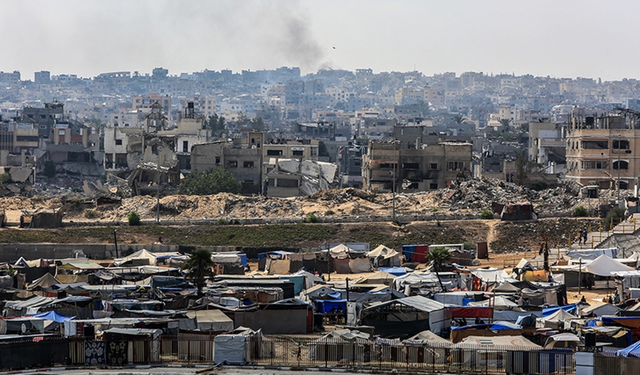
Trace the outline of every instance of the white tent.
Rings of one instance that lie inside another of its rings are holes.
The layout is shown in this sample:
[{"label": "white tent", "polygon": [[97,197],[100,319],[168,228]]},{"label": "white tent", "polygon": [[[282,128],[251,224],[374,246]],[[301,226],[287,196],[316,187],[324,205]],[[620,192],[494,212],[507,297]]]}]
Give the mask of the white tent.
[{"label": "white tent", "polygon": [[382,266],[389,267],[397,266],[401,266],[402,254],[393,249],[387,247],[383,245],[379,245],[378,247],[371,251],[365,255],[372,261],[374,267]]},{"label": "white tent", "polygon": [[134,262],[135,260],[136,265],[156,265],[156,256],[152,253],[145,249],[143,249],[123,258],[115,259],[113,264],[116,266],[120,266],[129,262]]},{"label": "white tent", "polygon": [[569,313],[563,309],[558,309],[557,311],[550,315],[546,317],[537,319],[536,326],[540,328],[564,329],[566,325],[565,323],[578,318],[578,317]]},{"label": "white tent", "polygon": [[612,276],[612,272],[627,271],[633,271],[634,269],[623,264],[605,255],[601,255],[588,265],[584,267],[584,271],[598,276],[602,276],[607,277]]},{"label": "white tent", "polygon": [[505,270],[501,269],[492,268],[490,269],[477,269],[471,270],[471,274],[479,278],[486,283],[502,283],[508,280],[517,281],[510,276],[509,276]]},{"label": "white tent", "polygon": [[339,244],[339,245],[333,247],[329,249],[329,254],[334,258],[342,259],[347,258],[349,257],[349,253],[353,251],[353,249],[352,249],[347,246],[343,244]]}]

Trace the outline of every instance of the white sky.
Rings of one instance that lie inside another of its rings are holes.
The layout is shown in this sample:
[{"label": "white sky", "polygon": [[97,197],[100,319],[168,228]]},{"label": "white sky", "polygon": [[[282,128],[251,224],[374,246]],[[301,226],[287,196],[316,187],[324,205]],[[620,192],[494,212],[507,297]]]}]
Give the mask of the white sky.
[{"label": "white sky", "polygon": [[272,69],[284,66],[300,66],[304,75],[323,67],[342,69],[372,68],[374,72],[418,70],[427,75],[446,72],[482,71],[486,73],[509,73],[559,77],[587,77],[614,80],[638,77],[640,51],[634,41],[639,35],[640,0],[599,1],[587,0],[441,0],[261,0],[242,1],[238,0],[195,1],[179,0],[56,0],[0,1],[1,71],[20,70],[23,79],[33,79],[33,71],[48,70],[53,74],[76,74],[89,78],[100,73],[124,70],[149,74],[154,67],[166,67],[171,74],[196,71],[230,69],[234,71]]}]

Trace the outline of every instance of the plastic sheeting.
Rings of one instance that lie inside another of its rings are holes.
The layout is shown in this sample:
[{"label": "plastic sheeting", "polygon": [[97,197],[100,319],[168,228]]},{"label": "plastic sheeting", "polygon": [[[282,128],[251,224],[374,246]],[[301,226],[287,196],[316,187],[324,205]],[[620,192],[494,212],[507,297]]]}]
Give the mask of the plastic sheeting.
[{"label": "plastic sheeting", "polygon": [[245,364],[245,343],[247,336],[245,335],[230,335],[222,334],[224,335],[219,335],[214,338],[214,363],[219,364],[225,363],[228,364]]}]

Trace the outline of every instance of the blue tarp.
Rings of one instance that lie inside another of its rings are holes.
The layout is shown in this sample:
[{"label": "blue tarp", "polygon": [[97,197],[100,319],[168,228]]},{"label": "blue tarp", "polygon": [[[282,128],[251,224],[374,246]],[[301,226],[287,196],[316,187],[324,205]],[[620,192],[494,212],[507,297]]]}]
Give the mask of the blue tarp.
[{"label": "blue tarp", "polygon": [[335,313],[340,310],[344,313],[346,310],[346,299],[341,300],[318,300],[314,301],[315,311],[322,314],[329,313]]},{"label": "blue tarp", "polygon": [[616,351],[616,356],[631,357],[640,357],[640,341],[638,341],[623,349]]},{"label": "blue tarp", "polygon": [[40,318],[46,320],[54,321],[58,323],[62,323],[73,319],[76,317],[67,317],[57,313],[58,312],[52,311],[48,311],[50,312],[45,312],[37,314],[31,315],[34,317]]},{"label": "blue tarp", "polygon": [[574,315],[577,315],[577,304],[570,304],[572,305],[559,306],[555,307],[545,308],[542,311],[543,318],[544,317],[548,316],[556,312],[561,309],[565,311]]},{"label": "blue tarp", "polygon": [[454,331],[468,329],[488,329],[493,330],[516,329],[521,329],[522,327],[504,322],[499,323],[490,325],[488,324],[474,324],[462,326],[455,326],[451,327],[451,330]]},{"label": "blue tarp", "polygon": [[401,276],[406,274],[407,272],[405,268],[406,267],[379,267],[378,270],[386,272],[395,276]]}]

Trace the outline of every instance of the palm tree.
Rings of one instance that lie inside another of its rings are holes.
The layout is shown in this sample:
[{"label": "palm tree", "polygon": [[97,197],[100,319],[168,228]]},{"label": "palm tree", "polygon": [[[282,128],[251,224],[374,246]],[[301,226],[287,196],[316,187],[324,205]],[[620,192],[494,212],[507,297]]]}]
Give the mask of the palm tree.
[{"label": "palm tree", "polygon": [[454,120],[456,124],[461,124],[463,123],[467,120],[465,116],[460,114],[456,114],[455,116],[454,114],[453,120]]},{"label": "palm tree", "polygon": [[197,293],[199,297],[202,296],[202,290],[206,283],[206,277],[212,275],[212,268],[215,264],[212,259],[210,251],[206,249],[197,249],[192,252],[182,268],[187,271],[187,279],[191,279],[195,284],[197,288]]},{"label": "palm tree", "polygon": [[428,260],[433,262],[434,269],[440,285],[442,290],[443,291],[447,291],[446,290],[440,278],[439,273],[442,269],[443,264],[451,259],[452,256],[448,249],[440,247],[436,248],[430,249],[427,255]]}]

